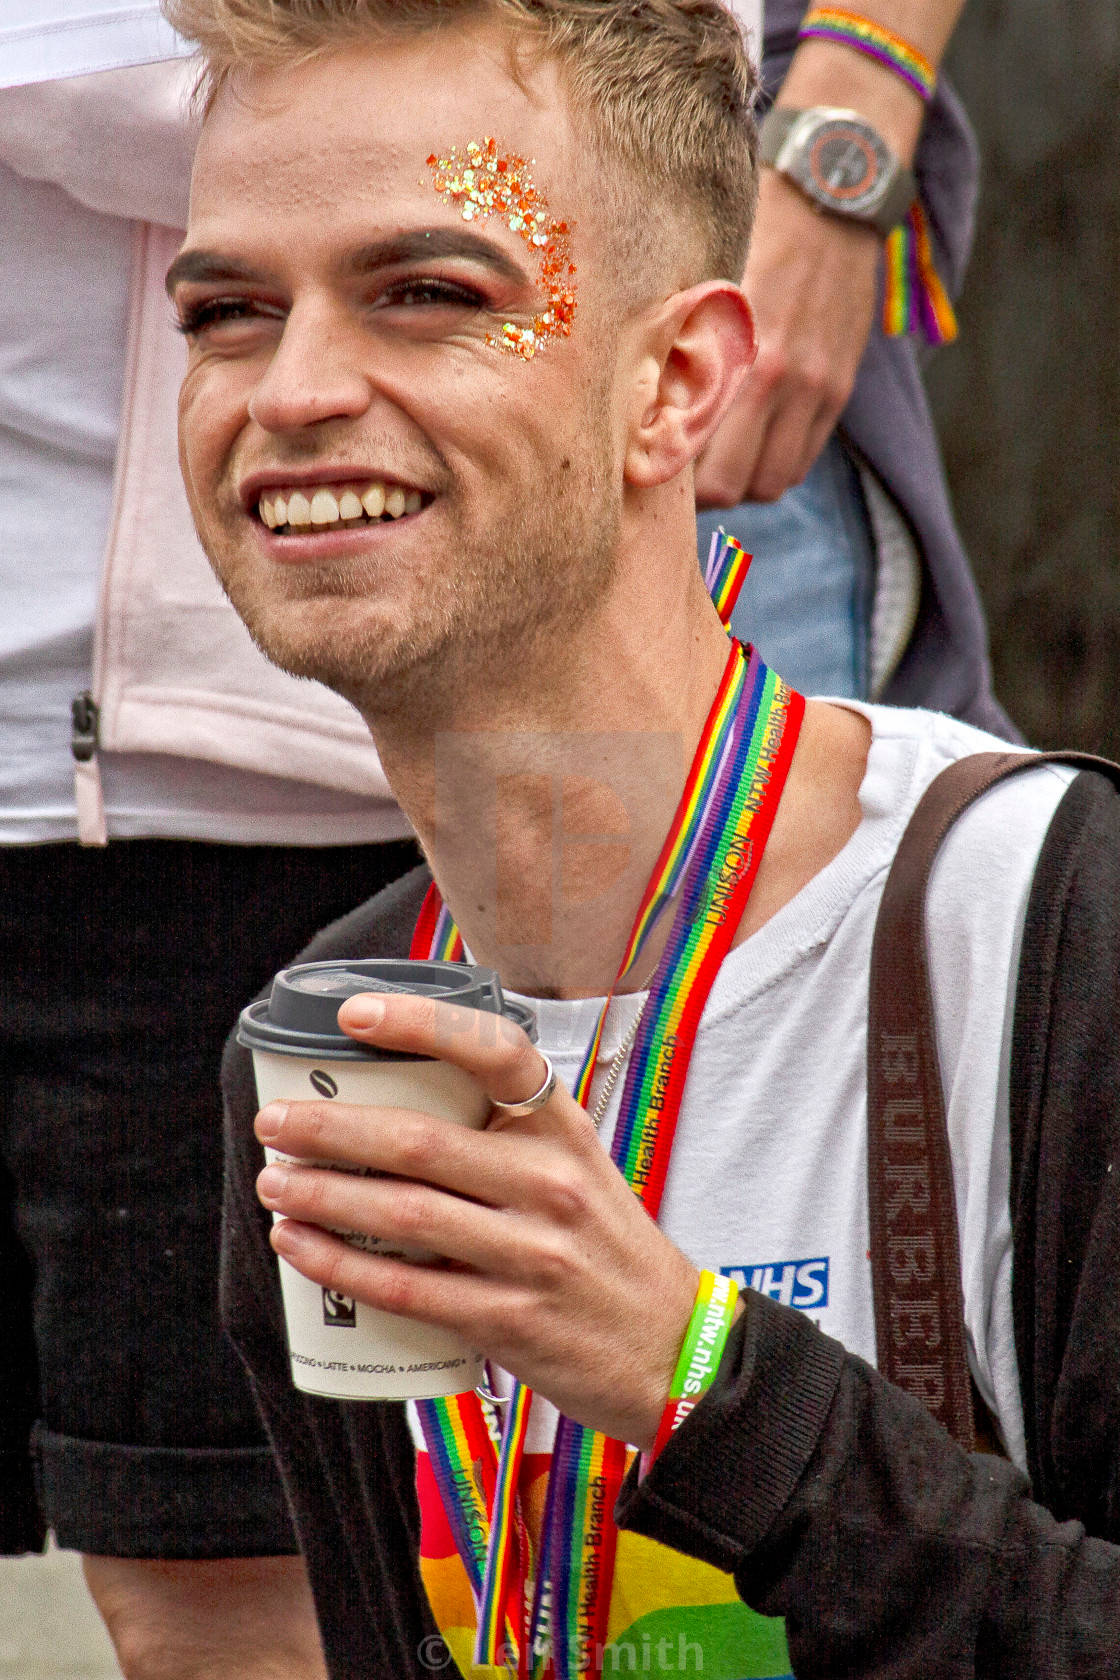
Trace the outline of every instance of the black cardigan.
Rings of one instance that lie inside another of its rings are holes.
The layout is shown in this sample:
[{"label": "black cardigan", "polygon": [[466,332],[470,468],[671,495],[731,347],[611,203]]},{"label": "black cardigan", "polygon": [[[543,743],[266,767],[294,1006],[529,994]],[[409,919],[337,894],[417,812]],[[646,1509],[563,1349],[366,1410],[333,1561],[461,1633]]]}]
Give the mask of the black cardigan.
[{"label": "black cardigan", "polygon": [[[1120,1169],[1117,1145],[1120,1072],[1120,798],[1103,778],[1082,773],[1061,801],[1039,858],[1024,936],[1012,1054],[1014,1313],[1034,1502],[1024,1478],[1006,1461],[961,1452],[921,1408],[796,1312],[754,1294],[728,1345],[717,1382],[640,1484],[631,1476],[618,1505],[621,1524],[733,1572],[742,1598],[763,1613],[785,1616],[794,1671],[800,1677],[864,1676],[868,1680],[1120,1680],[1120,1543],[1120,1404]],[[224,1068],[228,1123],[223,1288],[225,1318],[250,1370],[295,1513],[334,1680],[402,1680],[431,1674],[422,1643],[436,1632],[417,1572],[418,1532],[412,1448],[401,1406],[330,1401],[301,1395],[290,1384],[276,1269],[253,1184],[261,1159],[251,1129],[256,1104],[249,1055],[230,1042]],[[317,937],[302,959],[406,952],[428,875],[420,869]]]}]

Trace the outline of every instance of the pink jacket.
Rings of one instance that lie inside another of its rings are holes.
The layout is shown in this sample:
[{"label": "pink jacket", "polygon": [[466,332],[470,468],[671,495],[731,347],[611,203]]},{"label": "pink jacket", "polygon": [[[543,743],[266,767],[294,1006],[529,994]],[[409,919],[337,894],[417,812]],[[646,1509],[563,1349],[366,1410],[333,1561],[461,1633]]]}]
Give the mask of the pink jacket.
[{"label": "pink jacket", "polygon": [[[396,810],[367,729],[353,708],[318,683],[289,678],[260,655],[215,579],[196,539],[179,473],[176,446],[176,406],[184,349],[172,327],[163,276],[182,239],[177,231],[138,221],[130,312],[128,352],[113,514],[107,547],[95,637],[93,682],[97,745],[108,751],[183,755],[362,795],[385,804],[385,835],[407,833],[407,824]],[[76,769],[80,837],[87,844],[105,844],[107,833],[96,749]]]}]

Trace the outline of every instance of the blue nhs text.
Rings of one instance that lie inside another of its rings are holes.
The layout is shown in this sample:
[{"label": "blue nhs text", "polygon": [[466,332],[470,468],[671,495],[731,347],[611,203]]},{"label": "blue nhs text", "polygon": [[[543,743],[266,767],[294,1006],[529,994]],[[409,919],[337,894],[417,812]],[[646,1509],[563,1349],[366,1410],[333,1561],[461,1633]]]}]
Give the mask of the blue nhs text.
[{"label": "blue nhs text", "polygon": [[721,1271],[743,1287],[748,1287],[784,1305],[806,1310],[822,1308],[828,1306],[829,1276],[829,1257],[819,1257],[759,1265],[722,1267]]}]

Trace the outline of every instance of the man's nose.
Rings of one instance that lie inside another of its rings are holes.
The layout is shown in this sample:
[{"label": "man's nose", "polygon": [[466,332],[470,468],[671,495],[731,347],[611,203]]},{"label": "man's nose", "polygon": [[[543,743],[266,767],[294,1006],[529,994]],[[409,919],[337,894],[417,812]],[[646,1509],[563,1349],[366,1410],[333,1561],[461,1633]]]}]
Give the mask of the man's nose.
[{"label": "man's nose", "polygon": [[302,429],[331,419],[359,417],[369,407],[373,388],[362,370],[359,348],[354,342],[355,328],[343,312],[321,302],[291,308],[282,336],[249,401],[249,416],[266,431],[277,433]]}]

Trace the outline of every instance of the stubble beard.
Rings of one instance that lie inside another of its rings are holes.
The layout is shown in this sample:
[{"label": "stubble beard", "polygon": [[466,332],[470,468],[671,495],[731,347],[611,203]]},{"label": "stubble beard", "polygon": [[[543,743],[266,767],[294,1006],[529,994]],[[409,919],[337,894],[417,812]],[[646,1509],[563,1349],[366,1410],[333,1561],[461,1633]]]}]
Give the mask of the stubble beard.
[{"label": "stubble beard", "polygon": [[223,588],[265,657],[293,676],[321,681],[355,706],[371,724],[379,717],[437,718],[485,681],[497,689],[502,674],[531,671],[579,635],[580,621],[603,599],[616,571],[620,510],[604,423],[600,419],[578,469],[552,474],[540,495],[517,498],[513,515],[503,506],[500,524],[484,533],[459,525],[460,538],[412,595],[406,624],[378,609],[377,596],[385,589],[384,562],[361,560],[284,569],[282,599],[265,597],[257,586],[260,560],[230,558],[215,567]]}]

